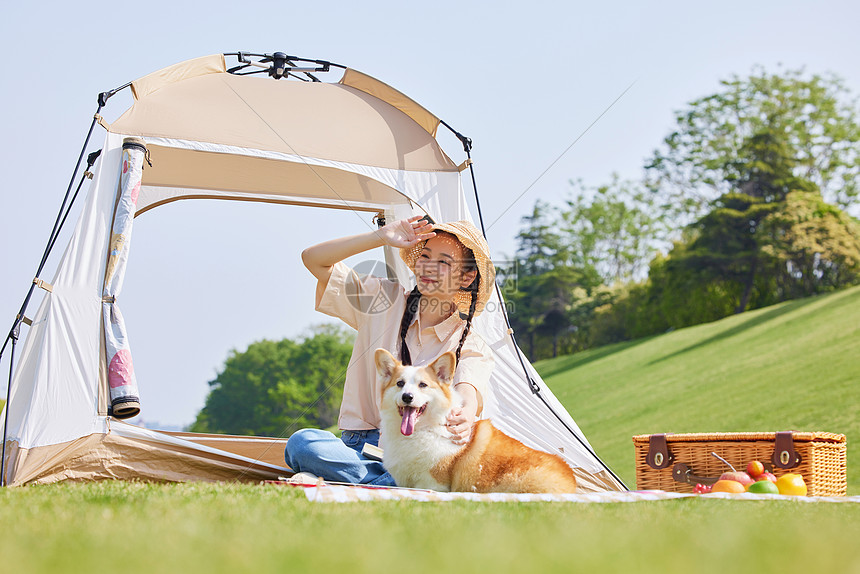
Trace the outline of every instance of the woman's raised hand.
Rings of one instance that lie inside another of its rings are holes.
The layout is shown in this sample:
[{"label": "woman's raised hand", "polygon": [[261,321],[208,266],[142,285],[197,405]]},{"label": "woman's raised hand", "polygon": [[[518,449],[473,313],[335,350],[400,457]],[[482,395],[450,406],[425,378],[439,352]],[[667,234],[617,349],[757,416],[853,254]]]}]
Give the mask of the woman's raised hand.
[{"label": "woman's raised hand", "polygon": [[399,220],[386,225],[379,230],[379,233],[387,245],[400,248],[411,247],[422,241],[432,238],[436,235],[432,230],[432,225],[420,216],[415,216],[408,219]]}]

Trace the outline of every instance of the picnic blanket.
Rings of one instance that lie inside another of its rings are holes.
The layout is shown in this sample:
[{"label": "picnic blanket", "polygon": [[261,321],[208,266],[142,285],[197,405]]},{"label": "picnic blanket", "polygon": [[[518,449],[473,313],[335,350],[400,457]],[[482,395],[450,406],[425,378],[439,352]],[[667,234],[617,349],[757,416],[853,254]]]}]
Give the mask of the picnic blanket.
[{"label": "picnic blanket", "polygon": [[725,499],[754,501],[781,500],[801,502],[860,503],[860,496],[840,497],[786,496],[785,495],[744,493],[743,494],[713,493],[702,495],[661,491],[640,491],[579,494],[527,494],[446,492],[390,487],[372,487],[357,485],[334,485],[322,483],[315,485],[292,485],[303,489],[308,500],[314,502],[337,502],[341,503],[389,500],[412,500],[422,502],[444,502],[462,500],[481,502],[561,502],[584,503],[613,503],[670,500],[685,498]]}]

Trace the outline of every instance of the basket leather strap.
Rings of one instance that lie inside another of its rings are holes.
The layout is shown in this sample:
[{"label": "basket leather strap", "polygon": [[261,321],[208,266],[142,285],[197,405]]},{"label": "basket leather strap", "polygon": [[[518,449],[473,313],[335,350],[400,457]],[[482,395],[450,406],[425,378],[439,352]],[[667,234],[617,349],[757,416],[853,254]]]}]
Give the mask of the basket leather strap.
[{"label": "basket leather strap", "polygon": [[673,472],[672,476],[674,481],[676,482],[694,485],[698,484],[707,485],[714,485],[719,479],[719,477],[714,477],[698,476],[693,474],[689,466],[681,463],[673,465]]},{"label": "basket leather strap", "polygon": [[782,432],[777,432],[775,438],[775,448],[772,458],[772,462],[775,467],[786,469],[795,468],[802,460],[801,455],[795,451],[793,440],[793,433],[790,431],[784,431]]},{"label": "basket leather strap", "polygon": [[666,438],[666,434],[654,434],[649,437],[649,448],[646,457],[646,462],[652,469],[662,469],[667,468],[671,465],[673,458],[668,449]]}]

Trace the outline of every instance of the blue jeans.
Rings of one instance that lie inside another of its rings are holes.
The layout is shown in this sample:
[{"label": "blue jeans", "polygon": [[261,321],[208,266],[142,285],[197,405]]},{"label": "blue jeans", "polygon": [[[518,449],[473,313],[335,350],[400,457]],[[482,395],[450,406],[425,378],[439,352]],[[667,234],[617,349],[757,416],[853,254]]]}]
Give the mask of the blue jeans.
[{"label": "blue jeans", "polygon": [[285,452],[285,459],[288,466],[296,472],[308,472],[321,477],[327,481],[384,486],[395,486],[394,480],[381,463],[364,457],[361,452],[365,442],[377,446],[379,439],[379,431],[375,429],[358,431],[344,430],[340,439],[330,432],[318,429],[303,429],[294,433],[288,440]]}]

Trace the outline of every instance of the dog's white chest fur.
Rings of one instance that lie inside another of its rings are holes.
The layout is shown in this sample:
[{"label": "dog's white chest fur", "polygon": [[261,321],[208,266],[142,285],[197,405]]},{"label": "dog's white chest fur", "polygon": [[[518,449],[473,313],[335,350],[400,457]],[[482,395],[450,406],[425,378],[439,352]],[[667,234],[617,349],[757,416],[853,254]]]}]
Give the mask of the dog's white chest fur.
[{"label": "dog's white chest fur", "polygon": [[[414,433],[407,437],[400,433],[401,420],[396,409],[384,413],[381,436],[384,449],[383,464],[391,474],[398,486],[427,489],[439,491],[450,491],[450,485],[438,482],[431,474],[431,469],[441,462],[457,453],[463,447],[454,444],[445,426],[445,417],[431,429],[430,420],[419,420]],[[421,419],[427,417],[426,413]]]}]

